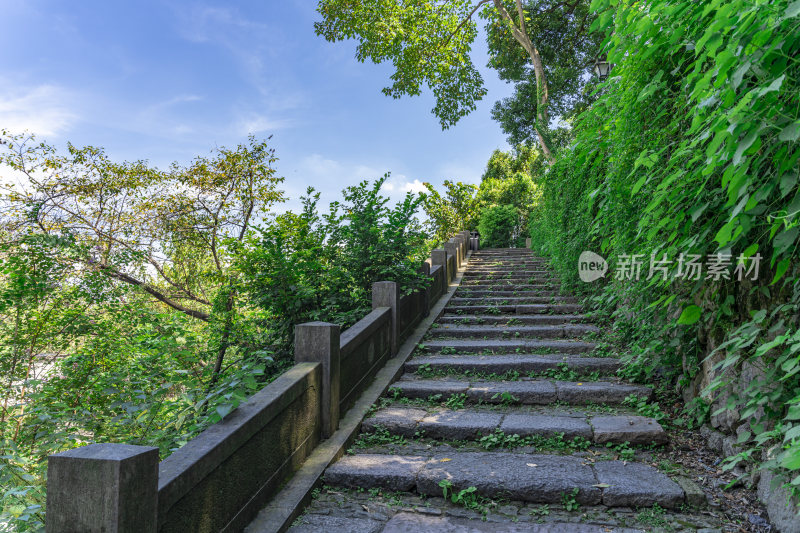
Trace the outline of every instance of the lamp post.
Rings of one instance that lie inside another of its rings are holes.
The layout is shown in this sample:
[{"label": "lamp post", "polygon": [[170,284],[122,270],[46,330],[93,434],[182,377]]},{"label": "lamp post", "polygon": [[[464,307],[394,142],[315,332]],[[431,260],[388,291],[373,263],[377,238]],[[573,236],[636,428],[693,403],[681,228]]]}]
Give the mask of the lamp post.
[{"label": "lamp post", "polygon": [[597,75],[600,80],[603,81],[607,78],[611,69],[611,64],[607,61],[605,57],[601,58],[599,56],[595,61],[593,69],[594,74]]}]

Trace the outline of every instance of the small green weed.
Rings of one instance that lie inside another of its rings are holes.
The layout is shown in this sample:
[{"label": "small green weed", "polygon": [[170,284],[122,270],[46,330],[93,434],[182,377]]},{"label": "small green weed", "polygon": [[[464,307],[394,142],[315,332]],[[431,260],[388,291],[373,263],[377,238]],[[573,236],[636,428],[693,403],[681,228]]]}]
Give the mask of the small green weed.
[{"label": "small green weed", "polygon": [[450,409],[455,410],[463,409],[467,400],[467,396],[464,392],[459,394],[453,394],[445,401],[444,406]]},{"label": "small green weed", "polygon": [[501,393],[497,393],[492,396],[492,400],[500,400],[499,403],[504,406],[510,406],[520,402],[520,400],[511,393],[507,391]]},{"label": "small green weed", "polygon": [[363,448],[393,444],[400,445],[405,445],[407,441],[402,435],[396,435],[392,434],[385,428],[377,425],[372,433],[362,433],[354,443],[354,447],[359,448]]},{"label": "small green weed", "polygon": [[638,522],[654,527],[667,527],[669,524],[665,516],[665,510],[655,503],[652,508],[642,510],[635,516]]},{"label": "small green weed", "polygon": [[579,490],[576,486],[571,492],[567,493],[562,493],[562,504],[567,512],[576,511],[580,509],[580,505],[577,501],[577,497]]}]

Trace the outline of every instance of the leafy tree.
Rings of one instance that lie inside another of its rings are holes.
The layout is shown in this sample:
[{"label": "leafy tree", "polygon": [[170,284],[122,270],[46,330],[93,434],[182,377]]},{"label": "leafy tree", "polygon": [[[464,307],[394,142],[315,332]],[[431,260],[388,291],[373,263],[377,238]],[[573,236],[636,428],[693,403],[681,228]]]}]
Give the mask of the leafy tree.
[{"label": "leafy tree", "polygon": [[[569,132],[562,128],[551,131],[540,126],[552,116],[568,120],[593,101],[592,90],[594,85],[591,70],[596,60],[603,37],[602,33],[588,31],[596,16],[589,8],[590,0],[576,0],[560,2],[551,0],[527,0],[524,4],[528,32],[540,51],[544,76],[538,75],[529,57],[514,45],[514,37],[508,26],[495,19],[490,21],[487,33],[490,55],[489,65],[497,69],[501,79],[516,85],[514,94],[495,103],[492,114],[507,134],[512,145],[527,144],[538,141],[540,134],[548,136],[547,146],[552,150],[565,144],[564,138]],[[540,91],[547,91],[546,98],[541,98]],[[545,106],[543,114],[540,106]]]},{"label": "leafy tree", "polygon": [[423,207],[427,218],[427,224],[429,232],[435,241],[435,246],[445,241],[453,234],[458,231],[475,229],[477,222],[477,216],[478,212],[476,198],[477,187],[475,185],[445,180],[443,184],[445,189],[443,197],[429,182],[424,184],[428,192],[422,194]]},{"label": "leafy tree", "polygon": [[516,237],[514,233],[517,226],[518,216],[517,208],[512,205],[495,205],[482,209],[478,229],[481,236],[481,244],[483,247],[498,248],[502,248],[511,246],[512,242]]},{"label": "leafy tree", "polygon": [[528,227],[530,217],[537,204],[540,192],[532,177],[533,173],[543,172],[543,160],[538,149],[521,145],[509,152],[495,150],[489,160],[476,196],[476,201],[482,216],[485,209],[497,205],[513,205],[516,209],[517,219],[511,232],[515,242],[522,237]]},{"label": "leafy tree", "polygon": [[[392,62],[396,71],[391,75],[392,85],[383,89],[384,94],[397,98],[405,94],[413,96],[420,94],[423,84],[431,89],[437,101],[433,111],[445,129],[476,108],[476,104],[486,93],[482,78],[470,59],[471,46],[478,33],[474,16],[479,12],[488,22],[490,50],[494,56],[489,64],[499,69],[505,78],[514,81],[526,80],[530,71],[536,84],[533,128],[543,154],[548,160],[552,158],[549,139],[551,91],[545,62],[551,59],[556,63],[569,56],[563,67],[553,67],[550,72],[559,85],[553,95],[566,102],[579,87],[571,75],[583,62],[591,43],[584,41],[585,25],[590,21],[584,0],[574,2],[506,0],[422,0],[409,3],[395,0],[377,2],[365,0],[320,0],[317,9],[323,19],[315,24],[316,32],[329,41],[358,39],[356,57],[359,61]],[[530,61],[529,69],[519,65]],[[563,47],[563,42],[570,42],[571,47]],[[575,51],[570,55],[564,48]]]},{"label": "leafy tree", "polygon": [[2,199],[9,205],[4,224],[15,232],[37,231],[49,236],[68,232],[81,244],[82,255],[75,258],[84,268],[101,273],[113,281],[131,285],[169,307],[193,318],[212,323],[214,363],[211,386],[221,373],[234,330],[235,273],[230,270],[229,244],[243,240],[256,217],[263,216],[271,205],[284,198],[276,187],[283,179],[275,175],[275,154],[265,141],[250,140],[234,149],[219,148],[211,157],[199,157],[186,167],[174,164],[167,172],[152,168],[145,162],[113,163],[100,148],[68,146],[68,155],[58,155],[52,147],[36,142],[33,137],[5,135],[1,138],[6,149],[0,156],[0,162],[26,175],[28,184],[7,188]]},{"label": "leafy tree", "polygon": [[418,251],[423,249],[424,235],[413,218],[422,200],[410,194],[391,208],[387,205],[389,199],[379,194],[387,175],[371,183],[364,181],[343,191],[343,201],[331,203],[328,214],[320,216],[317,210],[318,193],[309,188],[303,200],[303,211],[298,214],[288,212],[263,225],[245,244],[237,261],[237,267],[242,273],[242,286],[258,316],[270,326],[269,342],[281,357],[291,358],[294,325],[311,320],[323,320],[349,326],[370,310],[372,283],[384,280],[396,280],[406,292],[420,287],[426,282],[418,269],[422,258]]}]

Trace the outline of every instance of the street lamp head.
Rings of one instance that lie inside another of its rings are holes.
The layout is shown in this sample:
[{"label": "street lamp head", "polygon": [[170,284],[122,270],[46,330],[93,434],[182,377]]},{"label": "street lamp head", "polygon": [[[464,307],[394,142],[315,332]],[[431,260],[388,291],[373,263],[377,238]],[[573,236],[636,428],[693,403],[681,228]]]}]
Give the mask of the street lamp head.
[{"label": "street lamp head", "polygon": [[611,69],[611,64],[604,58],[597,58],[594,65],[593,70],[594,74],[602,81],[607,78]]}]

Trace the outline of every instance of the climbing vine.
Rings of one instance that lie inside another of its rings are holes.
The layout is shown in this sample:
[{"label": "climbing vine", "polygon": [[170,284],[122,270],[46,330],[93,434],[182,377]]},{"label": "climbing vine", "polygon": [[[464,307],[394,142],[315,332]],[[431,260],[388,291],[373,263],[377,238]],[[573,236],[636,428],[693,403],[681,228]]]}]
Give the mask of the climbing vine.
[{"label": "climbing vine", "polygon": [[[552,257],[566,284],[585,289],[593,305],[613,319],[617,337],[628,346],[628,377],[664,376],[682,390],[687,406],[686,424],[712,421],[737,435],[738,452],[727,460],[726,469],[743,463],[779,471],[792,488],[800,488],[800,331],[797,318],[800,301],[797,255],[800,215],[799,167],[800,143],[800,1],[724,0],[697,2],[686,0],[594,0],[591,7],[598,15],[592,29],[605,33],[604,51],[614,67],[607,81],[598,85],[596,102],[573,122],[574,144],[562,151],[553,166],[539,178],[543,194],[536,226],[530,229],[535,247]],[[586,249],[608,258],[610,273],[591,285],[578,281],[578,256]],[[727,275],[686,278],[683,259],[695,255],[708,260],[726,259]],[[624,258],[640,253],[644,263],[640,277],[619,275]],[[649,276],[651,259],[668,259],[664,272]]]}]

